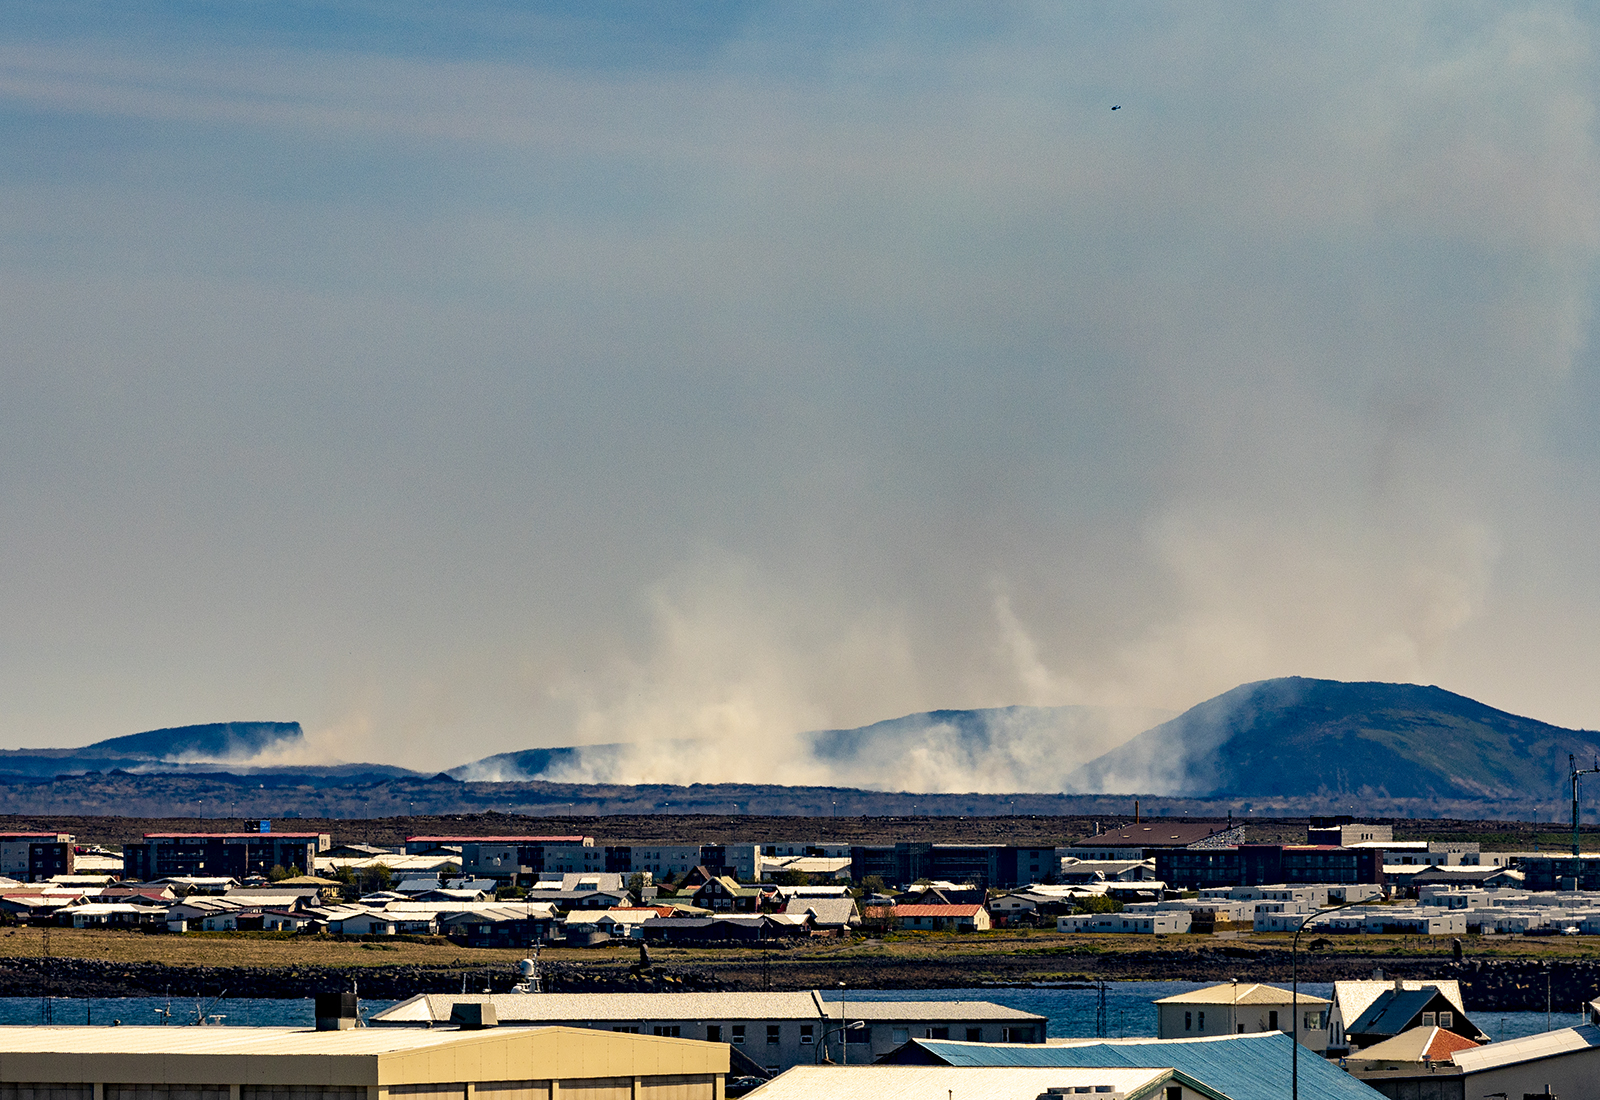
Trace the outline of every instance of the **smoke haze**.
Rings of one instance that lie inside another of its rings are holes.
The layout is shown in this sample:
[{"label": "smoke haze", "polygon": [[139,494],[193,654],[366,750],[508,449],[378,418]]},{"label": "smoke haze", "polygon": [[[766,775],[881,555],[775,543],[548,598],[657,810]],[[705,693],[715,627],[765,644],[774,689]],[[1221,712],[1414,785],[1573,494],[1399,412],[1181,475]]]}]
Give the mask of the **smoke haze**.
[{"label": "smoke haze", "polygon": [[[1597,247],[1594,16],[1566,5],[1163,5],[894,9],[739,5],[677,13],[483,5],[466,17],[423,5],[89,9],[68,3],[0,12],[0,385],[0,745],[73,745],[153,727],[271,715],[305,724],[296,760],[377,760],[427,770],[530,747],[624,744],[627,778],[841,782],[856,774],[893,789],[1047,789],[1093,753],[1138,733],[1136,715],[1180,710],[1245,681],[1288,675],[1435,683],[1513,712],[1569,726],[1600,727],[1600,447],[1592,276]],[[996,726],[975,743],[934,728],[888,764],[819,755],[804,731],[846,729],[927,710],[1016,706],[1089,708],[1112,717],[1045,742]]]}]

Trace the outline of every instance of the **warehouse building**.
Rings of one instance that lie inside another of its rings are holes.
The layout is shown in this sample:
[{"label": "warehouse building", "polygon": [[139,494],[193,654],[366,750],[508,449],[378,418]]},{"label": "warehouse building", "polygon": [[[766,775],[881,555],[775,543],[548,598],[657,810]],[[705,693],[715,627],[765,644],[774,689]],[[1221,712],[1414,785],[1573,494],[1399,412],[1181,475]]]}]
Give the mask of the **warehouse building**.
[{"label": "warehouse building", "polygon": [[0,1027],[0,1095],[48,1100],[552,1100],[577,1096],[587,1100],[722,1100],[729,1059],[727,1046],[645,1035],[603,1033],[568,1028],[452,1030],[125,1027]]}]

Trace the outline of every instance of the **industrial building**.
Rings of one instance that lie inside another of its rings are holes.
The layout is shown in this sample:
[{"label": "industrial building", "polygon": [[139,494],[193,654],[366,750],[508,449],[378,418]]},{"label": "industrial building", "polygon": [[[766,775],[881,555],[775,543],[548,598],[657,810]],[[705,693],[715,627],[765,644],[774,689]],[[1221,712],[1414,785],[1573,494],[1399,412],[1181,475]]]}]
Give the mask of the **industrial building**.
[{"label": "industrial building", "polygon": [[983,1001],[910,1001],[824,1000],[817,991],[801,992],[487,995],[421,994],[373,1016],[372,1027],[436,1028],[448,1025],[460,1005],[488,1005],[502,1028],[562,1025],[588,1029],[675,1037],[728,1044],[766,1073],[799,1065],[846,1058],[840,1035],[848,1036],[849,1061],[870,1062],[914,1038],[944,1038],[1001,1044],[1042,1044],[1046,1038],[1047,1018]]},{"label": "industrial building", "polygon": [[0,1096],[41,1100],[463,1100],[556,1100],[577,1095],[585,1100],[722,1100],[729,1060],[726,1046],[645,1035],[605,1033],[561,1027],[438,1031],[391,1029],[322,1030],[232,1027],[14,1027],[0,1028]]},{"label": "industrial building", "polygon": [[980,1097],[984,1100],[1050,1100],[1075,1095],[1093,1096],[1094,1100],[1235,1100],[1225,1094],[1170,1067],[1110,1068],[966,1067],[908,1065],[840,1066],[798,1066],[748,1094],[749,1100],[928,1100],[940,1097]]},{"label": "industrial building", "polygon": [[196,876],[242,878],[251,875],[265,875],[275,867],[311,869],[319,852],[332,848],[330,834],[279,832],[222,832],[214,833],[146,833],[140,842],[125,845],[123,851],[123,878],[146,882],[178,876]]}]

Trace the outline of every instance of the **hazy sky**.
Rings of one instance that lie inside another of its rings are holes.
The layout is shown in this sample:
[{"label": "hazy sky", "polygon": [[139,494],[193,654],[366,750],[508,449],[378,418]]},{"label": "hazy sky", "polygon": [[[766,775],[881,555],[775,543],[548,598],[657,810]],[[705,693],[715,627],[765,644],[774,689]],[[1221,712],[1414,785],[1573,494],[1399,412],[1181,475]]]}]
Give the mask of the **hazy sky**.
[{"label": "hazy sky", "polygon": [[790,735],[936,707],[1081,703],[1183,708],[1244,681],[1283,674],[1431,682],[1540,719],[1600,727],[1600,393],[1592,274],[1599,245],[1596,12],[1559,5],[1464,4],[600,5],[309,3],[78,4],[0,2],[0,745],[67,745],[159,726],[226,719],[301,720],[328,755],[437,767],[534,744],[701,737],[726,745],[729,770],[779,779]]}]

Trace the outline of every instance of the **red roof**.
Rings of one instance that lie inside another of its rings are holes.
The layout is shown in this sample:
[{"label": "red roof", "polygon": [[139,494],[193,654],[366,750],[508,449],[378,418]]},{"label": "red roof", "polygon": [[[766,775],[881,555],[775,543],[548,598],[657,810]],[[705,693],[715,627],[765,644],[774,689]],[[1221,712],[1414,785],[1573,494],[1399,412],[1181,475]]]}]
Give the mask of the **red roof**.
[{"label": "red roof", "polygon": [[1424,1049],[1423,1055],[1435,1061],[1446,1061],[1455,1052],[1476,1047],[1480,1045],[1474,1041],[1451,1031],[1439,1028]]},{"label": "red roof", "polygon": [[318,839],[322,834],[314,832],[274,832],[270,833],[252,832],[227,832],[193,833],[161,832],[144,834],[144,840],[161,839],[226,839],[249,838],[284,839]]},{"label": "red roof", "polygon": [[893,911],[898,917],[972,917],[985,910],[980,904],[913,904],[896,906]]},{"label": "red roof", "polygon": [[481,843],[508,843],[512,844],[553,843],[557,842],[580,844],[591,838],[580,836],[414,836],[406,838],[407,844],[421,842],[440,844]]}]

